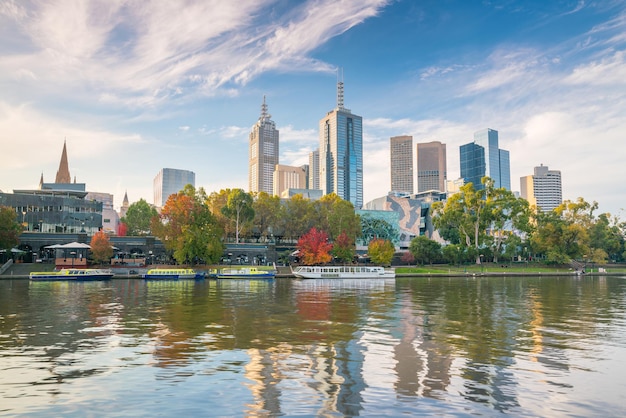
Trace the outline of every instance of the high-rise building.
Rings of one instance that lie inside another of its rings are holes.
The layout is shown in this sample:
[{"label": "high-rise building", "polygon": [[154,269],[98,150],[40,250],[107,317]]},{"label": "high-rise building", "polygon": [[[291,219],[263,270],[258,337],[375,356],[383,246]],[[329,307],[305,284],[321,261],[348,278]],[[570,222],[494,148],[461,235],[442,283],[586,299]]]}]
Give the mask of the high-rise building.
[{"label": "high-rise building", "polygon": [[484,188],[481,182],[482,177],[489,176],[493,181],[496,188],[504,188],[510,191],[510,158],[508,150],[499,149],[498,138],[498,131],[491,129],[485,129],[474,133],[474,142],[460,146],[460,162],[461,176],[466,183],[472,182],[476,190]]},{"label": "high-rise building", "polygon": [[263,191],[271,195],[273,192],[273,175],[275,167],[279,162],[279,132],[276,128],[275,122],[271,120],[271,116],[268,112],[268,108],[264,96],[261,108],[261,114],[258,120],[253,127],[249,135],[249,192],[259,192]]},{"label": "high-rise building", "polygon": [[156,207],[162,208],[170,195],[175,194],[182,190],[188,183],[195,187],[195,173],[191,171],[168,168],[162,168],[154,179],[153,183],[154,203]]},{"label": "high-rise building", "polygon": [[320,120],[319,127],[320,136],[319,159],[320,172],[319,185],[324,195],[334,193],[343,199],[351,202],[356,209],[360,209],[363,203],[363,160],[362,137],[362,117],[354,114],[350,110],[345,108],[343,102],[343,81],[338,81],[337,107]]},{"label": "high-rise building", "polygon": [[520,178],[520,187],[521,197],[527,200],[532,205],[536,205],[541,211],[546,212],[550,211],[559,206],[562,202],[562,195],[561,172],[556,170],[548,170],[550,169],[542,164],[534,169],[534,175],[525,176]]},{"label": "high-rise building", "polygon": [[390,138],[390,162],[391,192],[413,194],[413,155],[412,151],[413,147],[413,140],[412,136],[396,136]]},{"label": "high-rise building", "polygon": [[320,190],[319,173],[319,150],[313,150],[309,155],[309,172],[308,189]]},{"label": "high-rise building", "polygon": [[299,166],[301,167],[282,165],[278,164],[275,168],[273,180],[274,188],[273,194],[280,197],[286,189],[306,189],[307,176],[306,173],[306,166]]},{"label": "high-rise building", "polygon": [[417,177],[418,193],[429,191],[435,191],[446,192],[447,173],[446,152],[446,145],[438,141],[433,141],[426,143],[418,143],[416,147],[417,171]]}]

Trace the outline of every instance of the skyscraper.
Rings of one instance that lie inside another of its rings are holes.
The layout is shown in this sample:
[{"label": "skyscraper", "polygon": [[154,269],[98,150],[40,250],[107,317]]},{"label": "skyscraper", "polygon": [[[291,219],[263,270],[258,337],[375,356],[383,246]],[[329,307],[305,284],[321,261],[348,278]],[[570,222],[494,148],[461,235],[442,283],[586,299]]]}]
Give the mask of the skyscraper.
[{"label": "skyscraper", "polygon": [[413,147],[413,140],[412,136],[396,136],[390,138],[390,163],[391,191],[409,194],[413,194],[413,155],[412,151]]},{"label": "skyscraper", "polygon": [[168,168],[162,168],[154,179],[153,183],[154,203],[155,206],[160,208],[164,206],[169,196],[177,193],[183,189],[188,183],[195,187],[195,173],[191,171]]},{"label": "skyscraper", "polygon": [[309,155],[309,173],[308,188],[318,190],[320,189],[319,174],[319,150],[313,150]]},{"label": "skyscraper", "polygon": [[474,142],[460,146],[460,161],[461,177],[464,179],[465,183],[472,182],[476,190],[484,188],[481,182],[482,177],[487,176],[493,180],[496,188],[504,188],[510,191],[510,156],[507,150],[499,149],[498,138],[498,131],[490,129],[485,129],[474,133]]},{"label": "skyscraper", "polygon": [[417,159],[417,177],[418,193],[434,190],[442,192],[446,191],[447,172],[446,153],[446,145],[438,141],[433,141],[426,143],[418,143],[416,147]]},{"label": "skyscraper", "polygon": [[532,205],[536,205],[541,211],[546,212],[550,211],[559,206],[562,202],[561,172],[556,170],[550,170],[542,164],[534,169],[534,175],[526,176],[520,178],[520,195]]},{"label": "skyscraper", "polygon": [[345,108],[343,102],[343,81],[338,81],[337,107],[320,120],[319,126],[320,138],[319,156],[320,176],[320,187],[324,195],[335,192],[340,198],[352,202],[356,210],[360,209],[363,203],[363,161],[362,138],[362,117],[354,114],[350,110]]},{"label": "skyscraper", "polygon": [[268,111],[264,95],[261,110],[261,115],[249,135],[249,192],[259,192],[263,191],[271,195],[273,192],[273,176],[274,170],[279,161],[279,132],[276,128],[275,122],[271,120],[271,116]]}]

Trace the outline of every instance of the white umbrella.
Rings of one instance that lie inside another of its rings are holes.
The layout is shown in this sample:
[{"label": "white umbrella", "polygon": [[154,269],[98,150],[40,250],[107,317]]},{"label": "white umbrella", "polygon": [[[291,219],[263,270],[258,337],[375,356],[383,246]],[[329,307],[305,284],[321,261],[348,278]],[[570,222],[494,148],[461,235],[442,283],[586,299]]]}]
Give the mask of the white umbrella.
[{"label": "white umbrella", "polygon": [[49,249],[54,249],[59,248],[62,246],[59,244],[55,244],[53,245],[52,245],[44,247],[44,248]]},{"label": "white umbrella", "polygon": [[58,248],[73,249],[89,249],[91,248],[90,245],[82,243],[75,242],[72,242],[65,244],[58,247]]}]

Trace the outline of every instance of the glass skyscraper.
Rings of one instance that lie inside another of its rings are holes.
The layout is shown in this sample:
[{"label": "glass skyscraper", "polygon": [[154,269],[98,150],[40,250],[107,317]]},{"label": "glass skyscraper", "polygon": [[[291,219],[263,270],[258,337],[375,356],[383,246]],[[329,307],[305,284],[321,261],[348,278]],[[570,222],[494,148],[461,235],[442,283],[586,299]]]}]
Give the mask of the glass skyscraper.
[{"label": "glass skyscraper", "polygon": [[474,142],[460,146],[460,162],[461,176],[466,183],[472,182],[476,190],[484,188],[481,182],[482,177],[489,176],[493,181],[496,188],[504,188],[510,191],[510,158],[508,150],[499,149],[498,138],[498,131],[491,129],[485,129],[474,133]]},{"label": "glass skyscraper", "polygon": [[354,114],[350,110],[343,107],[343,82],[338,82],[338,106],[320,120],[319,128],[320,136],[319,159],[320,187],[324,195],[335,192],[342,199],[352,202],[356,210],[363,206],[363,160],[362,137],[362,117]]},{"label": "glass skyscraper", "polygon": [[154,205],[158,207],[163,207],[170,195],[175,194],[182,190],[188,183],[195,187],[195,173],[191,171],[168,168],[162,168],[153,181]]}]

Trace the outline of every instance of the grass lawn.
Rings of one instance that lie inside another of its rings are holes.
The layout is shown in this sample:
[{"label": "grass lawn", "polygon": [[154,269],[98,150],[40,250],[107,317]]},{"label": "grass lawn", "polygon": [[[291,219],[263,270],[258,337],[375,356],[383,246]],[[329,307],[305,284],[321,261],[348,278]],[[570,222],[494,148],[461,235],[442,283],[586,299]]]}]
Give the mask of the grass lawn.
[{"label": "grass lawn", "polygon": [[[473,264],[469,265],[456,266],[446,265],[420,266],[394,267],[397,274],[443,274],[486,273],[507,273],[507,272],[519,274],[527,273],[531,274],[540,273],[561,273],[565,274],[574,272],[574,269],[569,266],[550,266],[543,264],[536,263],[524,264],[504,264],[484,263],[480,265]],[[614,267],[608,266],[603,266],[607,273],[626,273],[626,266],[622,265],[615,265]],[[599,269],[595,266],[593,267],[587,266],[586,273],[597,273]]]}]

